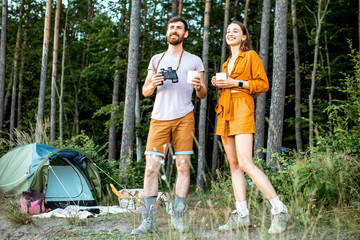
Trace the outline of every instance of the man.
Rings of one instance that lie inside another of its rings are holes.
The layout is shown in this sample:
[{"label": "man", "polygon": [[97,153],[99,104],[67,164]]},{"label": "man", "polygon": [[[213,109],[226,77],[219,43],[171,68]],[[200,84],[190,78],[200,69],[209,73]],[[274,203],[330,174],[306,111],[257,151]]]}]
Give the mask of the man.
[{"label": "man", "polygon": [[[201,98],[205,98],[207,91],[204,81],[204,67],[200,58],[183,50],[183,40],[188,37],[188,26],[186,21],[180,17],[173,17],[168,22],[166,36],[169,44],[167,50],[163,53],[153,56],[148,67],[148,73],[143,87],[142,92],[145,97],[151,96],[156,91],[156,97],[152,113],[145,155],[146,155],[146,164],[144,182],[144,190],[146,210],[143,214],[143,221],[140,226],[132,231],[132,234],[141,234],[153,231],[156,219],[156,202],[158,191],[158,174],[161,164],[167,153],[171,136],[176,157],[176,164],[178,173],[175,190],[175,204],[171,218],[171,224],[174,230],[181,233],[186,231],[187,229],[183,219],[183,215],[187,208],[185,201],[188,194],[190,182],[190,158],[193,153],[193,139],[195,122],[193,111],[194,107],[191,101],[193,91],[195,90],[197,97]],[[168,70],[169,67],[176,71],[178,82],[175,83],[171,80],[165,79],[161,72],[163,69]],[[199,73],[194,77],[188,79],[188,71],[196,71]]]}]

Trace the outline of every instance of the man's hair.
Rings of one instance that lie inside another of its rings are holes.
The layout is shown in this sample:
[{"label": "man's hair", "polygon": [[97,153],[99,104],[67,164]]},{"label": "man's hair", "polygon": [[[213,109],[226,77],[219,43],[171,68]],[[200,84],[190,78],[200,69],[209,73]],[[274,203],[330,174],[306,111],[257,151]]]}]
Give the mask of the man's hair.
[{"label": "man's hair", "polygon": [[253,49],[251,42],[250,36],[248,31],[245,25],[242,23],[238,21],[234,20],[228,25],[233,24],[237,24],[241,29],[243,33],[243,35],[245,35],[247,36],[245,40],[240,42],[240,50],[243,51],[248,51]]},{"label": "man's hair", "polygon": [[185,31],[188,31],[188,25],[186,21],[186,20],[179,16],[177,16],[170,18],[170,19],[167,24],[168,27],[170,23],[179,22],[179,21],[183,23],[185,27]]}]

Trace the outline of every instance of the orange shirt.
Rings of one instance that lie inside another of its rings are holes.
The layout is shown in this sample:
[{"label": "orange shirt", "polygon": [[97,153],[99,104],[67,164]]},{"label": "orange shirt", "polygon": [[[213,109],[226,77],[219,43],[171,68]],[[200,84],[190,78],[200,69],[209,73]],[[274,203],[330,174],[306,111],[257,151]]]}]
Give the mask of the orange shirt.
[{"label": "orange shirt", "polygon": [[[249,89],[241,88],[233,88],[233,89],[244,93],[253,100],[257,93],[266,92],[269,88],[269,84],[267,76],[260,58],[256,52],[252,50],[249,51],[241,52],[235,61],[234,65],[229,77],[238,80],[247,81],[249,84]],[[229,88],[221,89],[221,92],[218,105],[217,105],[215,110],[218,116],[218,124],[224,124],[226,125],[220,129],[224,129],[220,133],[220,135],[225,137],[225,143],[227,142],[226,138],[228,134],[228,126],[230,118],[232,117],[233,111],[230,105],[231,99],[231,93]],[[228,64],[230,56],[227,61],[223,64],[222,71],[228,75]],[[244,108],[239,111],[248,111],[248,107],[247,109]],[[251,123],[255,128],[255,122]]]}]

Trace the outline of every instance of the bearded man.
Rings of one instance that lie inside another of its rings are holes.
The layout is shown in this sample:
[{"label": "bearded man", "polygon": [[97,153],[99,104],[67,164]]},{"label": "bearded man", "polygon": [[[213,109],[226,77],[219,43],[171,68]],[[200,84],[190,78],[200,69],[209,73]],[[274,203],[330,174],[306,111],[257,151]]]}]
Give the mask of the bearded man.
[{"label": "bearded man", "polygon": [[[156,91],[156,96],[151,117],[151,120],[145,153],[146,157],[146,164],[144,182],[145,208],[143,212],[143,220],[140,226],[132,231],[133,235],[148,233],[153,231],[156,224],[156,203],[158,192],[158,173],[164,161],[171,139],[176,157],[177,177],[175,188],[175,205],[170,204],[168,211],[171,215],[171,224],[173,229],[178,232],[182,233],[188,230],[184,221],[183,216],[187,208],[185,201],[189,191],[190,181],[190,159],[193,152],[193,138],[195,131],[195,123],[193,111],[192,95],[195,88],[196,96],[202,99],[206,97],[207,89],[204,80],[204,65],[199,57],[183,50],[183,40],[188,37],[188,24],[182,17],[173,17],[168,22],[166,35],[168,43],[168,49],[164,52],[153,56],[148,67],[148,73],[143,87],[142,92],[145,97],[151,96]],[[173,70],[170,77],[160,73],[169,69],[170,66]],[[188,71],[196,71],[194,77],[189,77]],[[174,81],[174,72],[176,77]]]}]

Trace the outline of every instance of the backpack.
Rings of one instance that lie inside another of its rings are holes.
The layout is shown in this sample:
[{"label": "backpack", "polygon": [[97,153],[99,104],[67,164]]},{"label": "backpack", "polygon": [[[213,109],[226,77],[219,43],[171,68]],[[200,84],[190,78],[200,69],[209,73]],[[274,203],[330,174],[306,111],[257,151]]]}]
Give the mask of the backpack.
[{"label": "backpack", "polygon": [[36,192],[34,191],[26,191],[22,193],[20,201],[21,205],[22,211],[27,213],[30,214],[37,214],[44,213],[46,209],[45,208],[44,204],[45,200],[45,194]]}]

